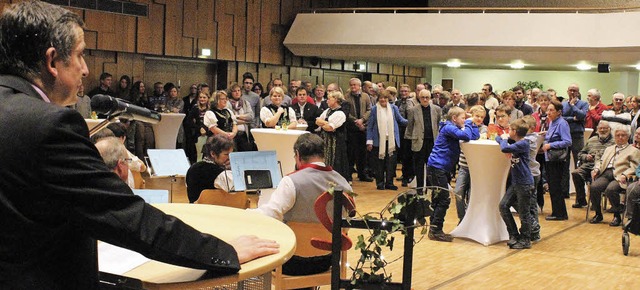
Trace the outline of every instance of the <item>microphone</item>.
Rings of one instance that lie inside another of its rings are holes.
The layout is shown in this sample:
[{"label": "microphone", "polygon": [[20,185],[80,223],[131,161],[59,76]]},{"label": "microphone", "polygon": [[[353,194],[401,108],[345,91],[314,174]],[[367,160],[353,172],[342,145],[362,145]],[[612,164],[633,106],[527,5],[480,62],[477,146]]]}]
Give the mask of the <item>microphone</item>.
[{"label": "microphone", "polygon": [[98,113],[108,115],[112,115],[120,113],[124,115],[129,115],[134,120],[135,120],[152,124],[157,124],[161,119],[160,113],[149,109],[134,105],[107,95],[98,94],[91,97],[91,108]]}]

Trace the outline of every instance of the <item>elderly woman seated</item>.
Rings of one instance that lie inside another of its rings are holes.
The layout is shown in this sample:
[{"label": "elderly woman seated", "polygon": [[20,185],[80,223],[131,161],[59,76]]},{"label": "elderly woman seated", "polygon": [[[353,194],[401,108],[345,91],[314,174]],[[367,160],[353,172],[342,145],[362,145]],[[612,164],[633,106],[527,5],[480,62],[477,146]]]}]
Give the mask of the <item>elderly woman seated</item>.
[{"label": "elderly woman seated", "polygon": [[620,214],[623,210],[620,201],[619,193],[623,190],[627,188],[627,180],[634,175],[640,159],[640,150],[629,144],[628,141],[630,133],[625,129],[617,127],[614,131],[615,144],[606,148],[600,159],[596,161],[592,174],[591,198],[593,207],[596,214],[590,221],[590,223],[600,223],[603,219],[600,202],[603,191],[613,206],[614,218],[609,226],[619,226],[622,222]]},{"label": "elderly woman seated", "polygon": [[233,150],[233,140],[226,136],[222,135],[216,135],[212,138],[210,138],[204,146],[203,153],[204,157],[203,160],[192,165],[188,170],[186,176],[186,181],[188,198],[190,203],[195,202],[200,196],[202,190],[209,189],[220,188],[229,191],[232,182],[227,179],[232,175],[229,170],[229,155]]}]

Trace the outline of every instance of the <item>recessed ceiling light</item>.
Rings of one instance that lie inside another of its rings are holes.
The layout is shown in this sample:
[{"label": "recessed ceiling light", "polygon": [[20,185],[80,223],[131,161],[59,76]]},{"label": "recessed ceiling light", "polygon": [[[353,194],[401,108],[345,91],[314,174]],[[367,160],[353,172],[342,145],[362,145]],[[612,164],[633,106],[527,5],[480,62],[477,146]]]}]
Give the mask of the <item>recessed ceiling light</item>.
[{"label": "recessed ceiling light", "polygon": [[634,67],[638,70],[640,70],[640,64],[638,64]]},{"label": "recessed ceiling light", "polygon": [[513,69],[522,69],[526,66],[525,65],[523,62],[519,61],[518,62],[514,62],[510,64],[510,67]]},{"label": "recessed ceiling light", "polygon": [[584,63],[579,63],[581,64],[576,65],[576,68],[580,70],[588,70],[592,69],[592,66],[588,64]]},{"label": "recessed ceiling light", "polygon": [[447,65],[448,67],[453,68],[457,68],[461,66],[461,64],[459,60],[457,59],[450,59],[449,61],[448,59]]},{"label": "recessed ceiling light", "polygon": [[211,56],[211,49],[206,48],[202,48],[204,49],[201,49],[201,55],[205,57]]}]

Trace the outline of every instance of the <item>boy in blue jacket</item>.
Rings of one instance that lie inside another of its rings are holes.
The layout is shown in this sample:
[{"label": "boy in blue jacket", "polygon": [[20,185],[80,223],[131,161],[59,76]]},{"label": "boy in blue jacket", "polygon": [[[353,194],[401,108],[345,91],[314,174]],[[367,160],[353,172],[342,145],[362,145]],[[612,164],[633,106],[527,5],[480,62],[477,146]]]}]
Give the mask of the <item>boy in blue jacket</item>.
[{"label": "boy in blue jacket", "polygon": [[[510,238],[507,244],[512,249],[527,249],[531,247],[531,225],[532,227],[530,207],[531,197],[533,190],[534,179],[529,167],[530,149],[530,142],[524,138],[527,134],[529,130],[529,126],[525,120],[521,119],[517,119],[510,124],[509,138],[516,142],[511,144],[497,135],[496,140],[500,145],[501,151],[511,155],[511,184],[502,199],[499,205],[500,213],[506,225]],[[510,209],[511,206],[515,206],[519,215],[521,223],[520,234]]]},{"label": "boy in blue jacket", "polygon": [[427,163],[427,172],[431,186],[436,186],[441,188],[432,191],[432,199],[433,213],[430,219],[430,229],[428,235],[429,239],[437,241],[450,242],[453,240],[452,236],[442,231],[445,215],[450,203],[450,195],[448,191],[449,183],[451,179],[450,173],[454,166],[460,153],[459,140],[467,141],[479,138],[478,126],[470,120],[465,121],[466,117],[465,111],[458,107],[451,108],[447,115],[447,121],[442,125]]}]

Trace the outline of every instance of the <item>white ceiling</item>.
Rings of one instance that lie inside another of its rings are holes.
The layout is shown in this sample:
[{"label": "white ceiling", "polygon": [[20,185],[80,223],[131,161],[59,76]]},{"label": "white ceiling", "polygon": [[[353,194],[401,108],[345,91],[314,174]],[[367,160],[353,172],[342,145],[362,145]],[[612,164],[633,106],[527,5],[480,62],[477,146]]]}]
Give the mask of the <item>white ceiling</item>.
[{"label": "white ceiling", "polygon": [[525,69],[546,70],[576,70],[576,64],[583,62],[593,65],[593,72],[598,63],[609,63],[612,71],[625,71],[636,70],[635,66],[640,63],[640,41],[635,28],[640,26],[640,12],[593,14],[508,14],[379,14],[375,13],[359,14],[298,14],[284,42],[295,55],[361,61],[401,64],[416,66],[444,66],[449,59],[459,59],[463,68],[508,68],[508,64],[515,61],[523,61]]}]

